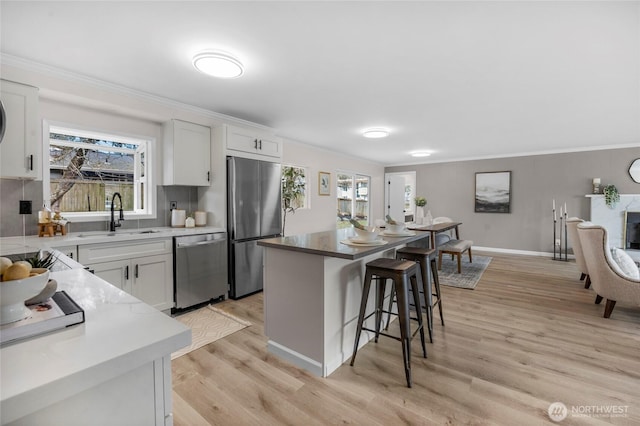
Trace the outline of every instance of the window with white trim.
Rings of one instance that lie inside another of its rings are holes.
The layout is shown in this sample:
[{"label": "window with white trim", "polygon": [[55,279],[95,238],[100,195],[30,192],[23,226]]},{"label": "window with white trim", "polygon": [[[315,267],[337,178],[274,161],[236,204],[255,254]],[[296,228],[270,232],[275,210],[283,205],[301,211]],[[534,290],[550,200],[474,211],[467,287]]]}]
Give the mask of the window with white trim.
[{"label": "window with white trim", "polygon": [[346,172],[338,171],[336,181],[337,203],[337,229],[344,228],[351,226],[350,220],[353,219],[364,225],[370,225],[369,215],[370,217],[369,189],[371,184],[371,180],[369,176]]},{"label": "window with white trim", "polygon": [[[49,131],[49,150],[48,179],[45,179],[44,196],[52,210],[61,212],[62,216],[90,220],[99,220],[110,213],[112,198],[117,191],[122,199],[122,208],[129,217],[151,217],[155,212],[151,168],[150,164],[152,144],[150,140],[132,137],[126,137],[78,129],[50,126]],[[114,208],[120,209],[118,200]]]}]

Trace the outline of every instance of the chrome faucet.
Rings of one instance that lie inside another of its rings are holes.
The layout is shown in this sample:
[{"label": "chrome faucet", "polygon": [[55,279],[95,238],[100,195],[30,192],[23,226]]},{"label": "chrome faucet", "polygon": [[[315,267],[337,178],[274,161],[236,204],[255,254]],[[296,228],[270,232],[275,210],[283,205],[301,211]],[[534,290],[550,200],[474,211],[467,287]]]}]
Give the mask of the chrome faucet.
[{"label": "chrome faucet", "polygon": [[[111,207],[110,232],[115,232],[116,228],[116,227],[120,227],[121,225],[120,221],[124,220],[123,209],[122,199],[120,194],[116,191],[113,195],[111,203]],[[117,222],[116,221],[114,217],[114,207],[116,195],[118,197],[120,201],[119,218]]]}]

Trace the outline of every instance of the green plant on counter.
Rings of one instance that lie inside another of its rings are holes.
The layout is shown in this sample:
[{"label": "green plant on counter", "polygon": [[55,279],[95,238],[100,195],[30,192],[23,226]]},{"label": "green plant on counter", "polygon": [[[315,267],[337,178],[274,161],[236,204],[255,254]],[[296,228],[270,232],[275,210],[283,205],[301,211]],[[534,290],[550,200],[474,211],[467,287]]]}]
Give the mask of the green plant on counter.
[{"label": "green plant on counter", "polygon": [[50,268],[57,259],[53,254],[54,253],[49,253],[49,254],[41,258],[39,253],[32,257],[25,259],[30,265],[31,263],[32,268]]},{"label": "green plant on counter", "polygon": [[615,185],[610,184],[605,186],[603,190],[603,193],[605,197],[605,201],[606,205],[610,208],[615,208],[616,203],[620,201],[620,196],[618,191]]},{"label": "green plant on counter", "polygon": [[422,207],[426,206],[427,202],[426,198],[424,197],[419,196],[414,199],[416,207]]}]

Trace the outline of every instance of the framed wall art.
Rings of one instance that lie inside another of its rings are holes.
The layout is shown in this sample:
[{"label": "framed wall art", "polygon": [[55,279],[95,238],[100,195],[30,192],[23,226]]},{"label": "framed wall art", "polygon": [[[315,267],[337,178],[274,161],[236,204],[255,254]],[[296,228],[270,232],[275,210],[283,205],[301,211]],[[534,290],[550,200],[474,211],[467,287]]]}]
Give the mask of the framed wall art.
[{"label": "framed wall art", "polygon": [[511,193],[511,171],[502,171],[498,172],[479,172],[475,174],[475,212],[488,213],[510,213]]},{"label": "framed wall art", "polygon": [[330,173],[328,172],[319,172],[318,185],[318,192],[320,196],[329,196],[330,194]]}]

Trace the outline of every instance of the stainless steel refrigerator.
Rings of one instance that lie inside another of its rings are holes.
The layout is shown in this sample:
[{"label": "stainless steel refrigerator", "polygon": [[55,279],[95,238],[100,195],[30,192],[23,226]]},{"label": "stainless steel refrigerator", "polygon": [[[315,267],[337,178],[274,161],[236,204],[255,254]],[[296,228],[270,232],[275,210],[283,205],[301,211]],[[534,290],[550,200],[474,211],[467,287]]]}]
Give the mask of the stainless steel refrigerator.
[{"label": "stainless steel refrigerator", "polygon": [[229,249],[229,264],[230,298],[237,299],[263,290],[263,248],[257,245],[258,240],[281,235],[281,164],[237,157],[227,157],[227,222]]}]

